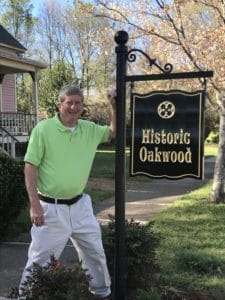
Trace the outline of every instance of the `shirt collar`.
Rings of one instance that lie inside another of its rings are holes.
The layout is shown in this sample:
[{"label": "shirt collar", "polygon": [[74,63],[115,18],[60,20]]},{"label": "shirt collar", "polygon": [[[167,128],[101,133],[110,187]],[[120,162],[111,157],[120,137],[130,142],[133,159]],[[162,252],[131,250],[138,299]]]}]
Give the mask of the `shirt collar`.
[{"label": "shirt collar", "polygon": [[[52,118],[55,120],[57,127],[58,130],[66,132],[72,132],[70,131],[69,130],[69,129],[63,125],[59,118],[59,114],[58,113]],[[79,120],[78,119],[76,127],[78,128],[79,124]]]}]

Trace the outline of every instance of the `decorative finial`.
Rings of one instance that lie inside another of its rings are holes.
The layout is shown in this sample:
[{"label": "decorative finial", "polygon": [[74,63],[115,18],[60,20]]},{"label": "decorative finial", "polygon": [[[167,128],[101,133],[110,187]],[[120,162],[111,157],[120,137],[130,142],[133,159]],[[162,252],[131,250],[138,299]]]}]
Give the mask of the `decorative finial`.
[{"label": "decorative finial", "polygon": [[118,31],[115,35],[114,39],[117,44],[126,44],[129,38],[128,33],[125,31]]}]

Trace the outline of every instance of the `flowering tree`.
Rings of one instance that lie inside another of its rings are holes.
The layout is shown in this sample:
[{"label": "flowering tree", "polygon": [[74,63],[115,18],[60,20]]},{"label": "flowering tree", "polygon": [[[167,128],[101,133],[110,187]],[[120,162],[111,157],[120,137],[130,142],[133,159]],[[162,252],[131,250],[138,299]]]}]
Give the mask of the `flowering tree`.
[{"label": "flowering tree", "polygon": [[[209,80],[207,92],[208,103],[212,110],[216,110],[220,116],[220,133],[219,152],[215,167],[213,187],[210,198],[215,203],[225,201],[224,189],[225,175],[225,63],[225,51],[224,47],[225,33],[225,0],[193,0],[189,1],[179,0],[157,0],[115,1],[106,1],[98,0],[99,10],[95,11],[96,16],[100,16],[110,19],[118,29],[124,28],[128,31],[131,38],[138,42],[146,53],[162,62],[176,61],[176,66],[183,71],[189,71],[194,69],[198,71],[209,70],[214,70],[214,77]],[[204,87],[204,79],[198,79],[188,83],[189,87],[193,89],[200,85]],[[176,81],[175,85],[179,85]]]}]

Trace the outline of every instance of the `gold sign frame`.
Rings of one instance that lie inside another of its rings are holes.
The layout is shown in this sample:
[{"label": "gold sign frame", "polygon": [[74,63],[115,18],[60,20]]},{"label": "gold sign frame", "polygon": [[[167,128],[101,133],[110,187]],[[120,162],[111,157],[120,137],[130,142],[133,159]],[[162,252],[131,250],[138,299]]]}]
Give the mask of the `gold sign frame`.
[{"label": "gold sign frame", "polygon": [[205,92],[201,90],[193,92],[178,90],[171,90],[169,91],[155,91],[145,94],[131,93],[131,125],[132,137],[130,151],[130,176],[143,175],[154,178],[181,179],[187,177],[192,177],[198,179],[203,179],[204,171],[204,120]]}]

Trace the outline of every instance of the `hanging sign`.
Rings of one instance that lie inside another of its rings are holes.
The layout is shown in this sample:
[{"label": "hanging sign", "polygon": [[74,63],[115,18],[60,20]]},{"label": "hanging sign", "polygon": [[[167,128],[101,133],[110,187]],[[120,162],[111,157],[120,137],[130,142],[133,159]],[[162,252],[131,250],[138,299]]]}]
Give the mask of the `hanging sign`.
[{"label": "hanging sign", "polygon": [[132,113],[132,132],[131,153],[130,176],[143,175],[155,178],[161,178],[178,179],[186,177],[193,177],[201,180],[203,176],[203,153],[204,133],[203,129],[204,113],[204,91],[189,92],[178,90],[173,90],[169,91],[156,91],[146,94],[131,93]]}]

